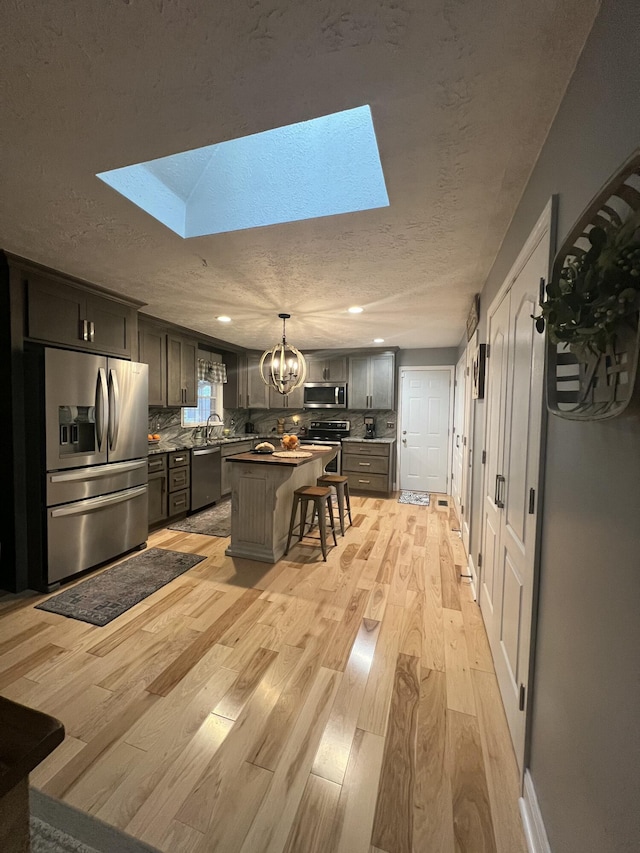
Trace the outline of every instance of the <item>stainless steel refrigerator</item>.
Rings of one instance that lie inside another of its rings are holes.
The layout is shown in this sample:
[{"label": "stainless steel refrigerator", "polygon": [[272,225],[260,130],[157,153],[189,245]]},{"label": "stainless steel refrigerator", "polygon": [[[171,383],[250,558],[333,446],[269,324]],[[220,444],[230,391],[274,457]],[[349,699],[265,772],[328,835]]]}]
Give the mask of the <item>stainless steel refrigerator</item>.
[{"label": "stainless steel refrigerator", "polygon": [[48,587],[62,579],[104,562],[145,543],[148,533],[147,494],[148,368],[146,364],[45,347],[43,385],[45,464],[45,532],[46,558],[43,562],[43,580]]}]

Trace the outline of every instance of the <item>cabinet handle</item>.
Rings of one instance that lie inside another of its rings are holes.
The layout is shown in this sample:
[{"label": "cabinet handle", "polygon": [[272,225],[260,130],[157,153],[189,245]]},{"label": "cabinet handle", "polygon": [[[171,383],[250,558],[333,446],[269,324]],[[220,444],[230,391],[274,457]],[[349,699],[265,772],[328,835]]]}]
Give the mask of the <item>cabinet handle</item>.
[{"label": "cabinet handle", "polygon": [[370,480],[366,480],[360,479],[358,481],[359,483],[370,484]]},{"label": "cabinet handle", "polygon": [[184,461],[184,457],[174,457],[174,463],[180,462]]},{"label": "cabinet handle", "polygon": [[89,340],[90,342],[94,342],[95,332],[95,326],[94,321],[89,321]]},{"label": "cabinet handle", "polygon": [[88,331],[87,320],[80,320],[80,336],[83,341],[88,341]]},{"label": "cabinet handle", "polygon": [[359,462],[358,464],[361,466],[369,466],[372,464],[369,462]]}]

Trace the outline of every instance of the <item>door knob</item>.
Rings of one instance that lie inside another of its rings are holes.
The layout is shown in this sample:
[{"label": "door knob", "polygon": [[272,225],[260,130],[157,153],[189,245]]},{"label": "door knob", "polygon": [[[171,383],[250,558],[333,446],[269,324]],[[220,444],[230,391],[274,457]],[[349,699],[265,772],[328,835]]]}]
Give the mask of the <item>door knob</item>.
[{"label": "door knob", "polygon": [[404,435],[406,435],[406,430],[403,430],[402,433]]}]

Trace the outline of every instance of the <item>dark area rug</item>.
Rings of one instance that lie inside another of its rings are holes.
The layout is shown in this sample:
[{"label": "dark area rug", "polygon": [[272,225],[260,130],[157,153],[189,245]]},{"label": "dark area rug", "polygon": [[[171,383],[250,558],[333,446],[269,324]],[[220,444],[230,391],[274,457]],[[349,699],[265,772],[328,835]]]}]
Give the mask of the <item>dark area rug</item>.
[{"label": "dark area rug", "polygon": [[41,609],[99,626],[104,626],[142,600],[194,566],[206,557],[158,548],[151,548],[128,559],[123,562],[60,593],[37,605],[35,609]]},{"label": "dark area rug", "polygon": [[169,525],[169,529],[189,533],[194,533],[212,536],[227,537],[231,535],[231,500],[229,499],[219,504],[196,513],[176,523]]},{"label": "dark area rug", "polygon": [[398,501],[400,503],[407,504],[411,504],[423,506],[429,506],[430,502],[430,497],[429,493],[412,491],[402,491]]}]

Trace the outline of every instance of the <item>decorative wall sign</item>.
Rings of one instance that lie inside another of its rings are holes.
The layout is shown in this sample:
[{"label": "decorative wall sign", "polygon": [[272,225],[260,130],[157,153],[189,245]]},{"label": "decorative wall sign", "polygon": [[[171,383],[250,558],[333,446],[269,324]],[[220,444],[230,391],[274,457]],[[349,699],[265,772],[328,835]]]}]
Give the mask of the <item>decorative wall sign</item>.
[{"label": "decorative wall sign", "polygon": [[467,336],[467,340],[469,341],[473,335],[479,323],[480,301],[480,295],[475,293],[466,324]]},{"label": "decorative wall sign", "polygon": [[486,355],[486,344],[479,344],[476,349],[473,360],[472,367],[472,397],[475,399],[484,399]]},{"label": "decorative wall sign", "polygon": [[571,420],[595,420],[611,418],[624,412],[635,414],[640,408],[640,375],[638,371],[640,344],[640,148],[601,190],[583,213],[557,253],[541,314],[537,321],[547,331],[547,406],[552,413]]}]

